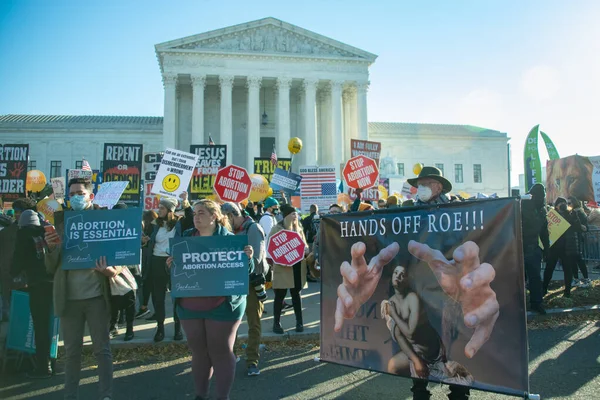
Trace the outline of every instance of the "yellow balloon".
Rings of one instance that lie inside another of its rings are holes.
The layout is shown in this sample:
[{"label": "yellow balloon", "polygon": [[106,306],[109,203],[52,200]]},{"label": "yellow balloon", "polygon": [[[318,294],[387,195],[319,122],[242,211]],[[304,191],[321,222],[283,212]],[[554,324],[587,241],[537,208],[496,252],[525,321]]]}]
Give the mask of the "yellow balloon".
[{"label": "yellow balloon", "polygon": [[382,199],[387,199],[388,197],[388,191],[383,185],[379,185],[378,188],[379,194],[379,198]]},{"label": "yellow balloon", "polygon": [[48,220],[51,224],[54,224],[54,213],[63,209],[61,205],[57,200],[49,198],[45,198],[37,203],[37,211],[41,213],[47,221]]},{"label": "yellow balloon", "polygon": [[418,176],[424,166],[422,163],[418,163],[413,166],[413,173]]},{"label": "yellow balloon", "polygon": [[26,191],[39,192],[43,190],[47,182],[46,178],[43,172],[38,170],[32,170],[27,173],[26,184]]},{"label": "yellow balloon", "polygon": [[268,192],[267,197],[269,197],[273,195],[273,190],[270,186]]},{"label": "yellow balloon", "polygon": [[290,152],[290,153],[295,154],[299,153],[301,151],[302,147],[302,143],[301,139],[297,137],[294,137],[289,140],[288,144],[288,148]]},{"label": "yellow balloon", "polygon": [[269,189],[271,189],[267,180],[263,175],[257,174],[250,174],[250,178],[252,182],[252,185],[249,198],[250,201],[255,202],[263,201],[269,194]]}]

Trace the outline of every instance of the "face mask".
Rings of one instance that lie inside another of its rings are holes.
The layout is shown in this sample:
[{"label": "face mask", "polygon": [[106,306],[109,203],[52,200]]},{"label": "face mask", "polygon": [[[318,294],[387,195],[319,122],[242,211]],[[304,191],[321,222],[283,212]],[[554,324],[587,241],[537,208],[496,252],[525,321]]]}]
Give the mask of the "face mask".
[{"label": "face mask", "polygon": [[567,204],[563,203],[562,202],[559,206],[559,210],[564,212],[565,211],[567,210]]},{"label": "face mask", "polygon": [[432,190],[428,186],[420,185],[419,184],[417,191],[417,195],[419,200],[426,202],[430,200],[432,196]]},{"label": "face mask", "polygon": [[273,215],[277,215],[281,213],[280,212],[279,209],[275,209],[272,211]]},{"label": "face mask", "polygon": [[70,198],[70,204],[72,209],[76,211],[80,211],[85,209],[88,205],[85,196],[81,195],[76,195]]}]

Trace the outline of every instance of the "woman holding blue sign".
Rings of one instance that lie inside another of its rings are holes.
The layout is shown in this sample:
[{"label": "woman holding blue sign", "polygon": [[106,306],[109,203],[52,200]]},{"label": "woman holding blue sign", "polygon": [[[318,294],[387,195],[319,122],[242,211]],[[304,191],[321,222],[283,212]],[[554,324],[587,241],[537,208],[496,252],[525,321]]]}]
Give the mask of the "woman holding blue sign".
[{"label": "woman holding blue sign", "polygon": [[[214,369],[216,383],[216,399],[228,399],[235,375],[236,359],[233,349],[237,331],[246,308],[246,294],[237,296],[192,297],[176,299],[176,308],[187,337],[189,346],[192,353],[192,373],[196,394],[196,400],[208,399],[209,382]],[[225,236],[232,235],[227,217],[222,214],[218,204],[210,200],[200,200],[194,204],[193,211],[195,227],[185,232],[183,236]],[[249,260],[248,271],[250,273],[254,270],[252,246],[248,245],[243,249]],[[170,268],[172,261],[171,256],[167,262]]]},{"label": "woman holding blue sign", "polygon": [[[170,277],[166,263],[169,254],[169,239],[181,236],[183,232],[192,226],[193,213],[187,198],[187,192],[182,192],[181,197],[185,214],[183,218],[176,215],[175,210],[178,204],[177,199],[170,197],[162,197],[158,209],[158,218],[152,222],[153,229],[149,239],[146,235],[142,240],[151,250],[150,277],[152,288],[152,300],[155,311],[155,318],[157,322],[157,330],[154,337],[155,343],[164,340],[165,300],[167,291],[170,286]],[[174,340],[182,340],[181,326],[175,307],[174,310]]]}]

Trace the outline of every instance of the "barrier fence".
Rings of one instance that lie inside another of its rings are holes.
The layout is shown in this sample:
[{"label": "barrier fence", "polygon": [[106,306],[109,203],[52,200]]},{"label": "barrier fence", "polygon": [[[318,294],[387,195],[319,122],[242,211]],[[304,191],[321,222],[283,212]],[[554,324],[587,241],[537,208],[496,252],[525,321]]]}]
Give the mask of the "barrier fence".
[{"label": "barrier fence", "polygon": [[600,261],[600,228],[591,227],[588,231],[584,233],[583,259],[587,261]]}]

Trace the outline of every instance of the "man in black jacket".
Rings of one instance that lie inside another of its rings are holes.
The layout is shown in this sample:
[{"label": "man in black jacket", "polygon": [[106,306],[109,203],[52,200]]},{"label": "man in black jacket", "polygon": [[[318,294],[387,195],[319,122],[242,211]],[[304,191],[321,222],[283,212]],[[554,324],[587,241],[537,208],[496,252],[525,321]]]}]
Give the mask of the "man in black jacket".
[{"label": "man in black jacket", "polygon": [[544,259],[547,254],[550,247],[549,240],[548,225],[544,206],[545,202],[545,187],[541,184],[537,183],[532,187],[528,193],[533,199],[522,201],[521,211],[522,215],[522,233],[525,271],[527,275],[529,283],[530,299],[531,309],[540,314],[547,314],[542,304],[543,295],[542,290],[541,272],[542,252],[539,246],[540,239],[544,247]]}]

